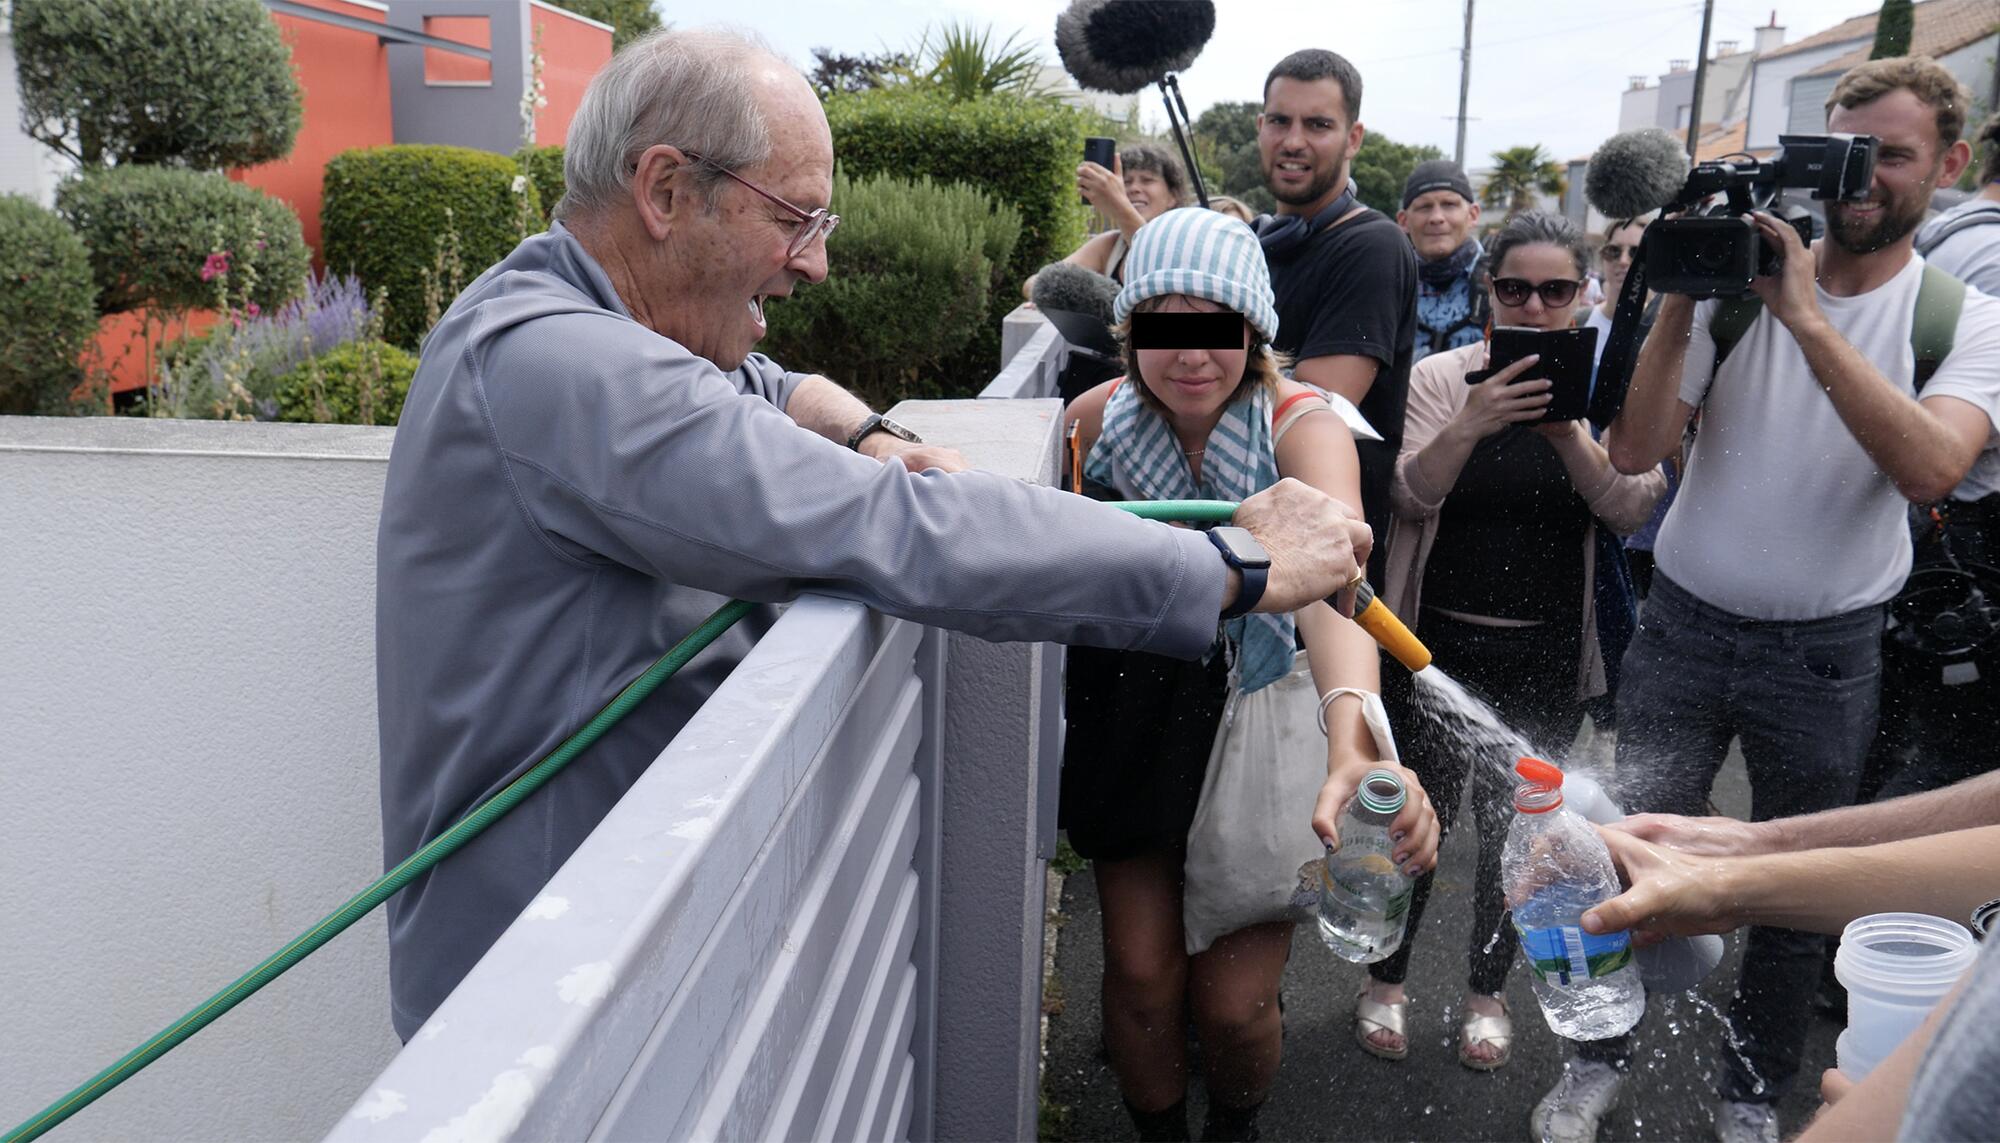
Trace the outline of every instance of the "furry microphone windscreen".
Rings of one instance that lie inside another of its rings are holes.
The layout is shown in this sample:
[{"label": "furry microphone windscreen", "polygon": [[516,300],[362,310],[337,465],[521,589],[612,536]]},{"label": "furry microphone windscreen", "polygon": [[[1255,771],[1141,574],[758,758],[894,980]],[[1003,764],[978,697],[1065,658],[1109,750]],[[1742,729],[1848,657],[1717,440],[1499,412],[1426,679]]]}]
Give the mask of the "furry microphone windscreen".
[{"label": "furry microphone windscreen", "polygon": [[1213,0],[1076,0],[1058,18],[1054,37],[1062,64],[1082,89],[1123,94],[1135,92],[1191,65],[1214,32],[1216,14]]},{"label": "furry microphone windscreen", "polygon": [[1115,280],[1071,263],[1057,262],[1044,267],[1036,276],[1031,287],[1031,299],[1037,309],[1072,312],[1087,315],[1097,319],[1107,326],[1112,324],[1115,299],[1121,287]]},{"label": "furry microphone windscreen", "polygon": [[1675,201],[1690,171],[1683,144],[1662,129],[1649,128],[1616,134],[1603,143],[1589,162],[1585,179],[1585,196],[1588,203],[1607,218],[1615,220],[1635,219]]}]

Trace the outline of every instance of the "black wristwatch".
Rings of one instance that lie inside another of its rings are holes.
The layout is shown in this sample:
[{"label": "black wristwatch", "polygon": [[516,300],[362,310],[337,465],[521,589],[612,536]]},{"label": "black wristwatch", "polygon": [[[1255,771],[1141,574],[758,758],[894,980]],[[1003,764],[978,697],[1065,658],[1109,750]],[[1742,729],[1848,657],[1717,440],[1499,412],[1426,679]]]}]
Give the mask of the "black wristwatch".
[{"label": "black wristwatch", "polygon": [[858,451],[861,441],[874,432],[882,431],[910,443],[923,443],[920,437],[907,427],[880,414],[870,414],[853,432],[846,442],[849,449]]},{"label": "black wristwatch", "polygon": [[1241,572],[1241,586],[1233,604],[1221,613],[1221,620],[1231,620],[1247,614],[1257,605],[1265,591],[1271,562],[1268,553],[1248,530],[1234,526],[1217,526],[1206,533],[1226,562]]}]

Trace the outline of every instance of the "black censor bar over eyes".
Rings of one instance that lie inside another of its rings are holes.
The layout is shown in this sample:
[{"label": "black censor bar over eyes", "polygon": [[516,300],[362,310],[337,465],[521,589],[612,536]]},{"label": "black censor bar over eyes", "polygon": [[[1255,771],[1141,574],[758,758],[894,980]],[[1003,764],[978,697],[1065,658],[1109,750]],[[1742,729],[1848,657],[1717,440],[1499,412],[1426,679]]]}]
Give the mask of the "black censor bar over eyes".
[{"label": "black censor bar over eyes", "polygon": [[1135,312],[1130,317],[1130,345],[1136,350],[1244,350],[1244,320],[1234,312],[1195,313],[1183,312]]}]

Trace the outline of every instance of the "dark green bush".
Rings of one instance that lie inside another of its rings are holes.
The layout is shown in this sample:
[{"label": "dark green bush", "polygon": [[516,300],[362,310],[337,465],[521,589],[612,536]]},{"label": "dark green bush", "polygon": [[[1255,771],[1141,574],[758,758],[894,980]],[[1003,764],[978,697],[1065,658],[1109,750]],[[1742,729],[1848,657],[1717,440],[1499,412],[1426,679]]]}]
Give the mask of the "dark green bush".
[{"label": "dark green bush", "polygon": [[0,414],[26,414],[62,411],[82,376],[78,358],[96,329],[95,293],[87,249],[61,218],[26,197],[0,194]]},{"label": "dark green bush", "polygon": [[1086,212],[1076,192],[1075,170],[1081,159],[1082,141],[1096,120],[1082,111],[1051,101],[1004,95],[954,103],[940,95],[887,89],[829,96],[824,102],[839,164],[854,178],[880,174],[969,184],[1019,211],[1021,236],[999,277],[1011,285],[993,292],[985,319],[963,350],[946,365],[955,390],[977,390],[997,371],[1001,318],[1019,302],[1018,284],[1044,265],[1068,256],[1085,237]]},{"label": "dark green bush", "polygon": [[889,176],[850,180],[842,170],[834,179],[833,202],[843,221],[829,238],[829,263],[838,269],[819,285],[802,284],[792,297],[770,304],[764,350],[789,368],[829,373],[882,408],[908,397],[971,396],[966,379],[946,377],[942,368],[981,331],[996,285],[996,268],[1007,266],[1021,227],[1016,211],[963,184],[937,185],[926,179],[913,183]]},{"label": "dark green bush", "polygon": [[511,156],[444,145],[396,145],[346,151],[326,165],[322,219],[325,264],[332,273],[355,273],[371,295],[378,289],[387,290],[386,340],[413,349],[463,286],[511,251],[541,221],[541,204],[532,184]]},{"label": "dark green bush", "polygon": [[86,165],[134,163],[170,164],[208,170],[280,159],[291,151],[301,120],[301,103],[288,49],[264,4],[252,0],[14,0],[12,22],[24,127],[31,136]]},{"label": "dark green bush", "polygon": [[358,341],[345,344],[297,366],[278,386],[279,421],[395,425],[419,360],[416,356],[384,341]]},{"label": "dark green bush", "polygon": [[[231,303],[252,302],[266,309],[280,305],[298,294],[311,260],[297,218],[287,206],[256,189],[216,174],[164,167],[126,166],[88,170],[57,190],[57,207],[90,251],[99,311],[108,315],[153,304],[171,310],[213,306],[217,298],[217,283],[203,280],[202,271],[213,251],[229,253]],[[240,295],[253,270],[257,281],[245,299]]]},{"label": "dark green bush", "polygon": [[563,164],[565,152],[563,145],[527,146],[515,152],[514,157],[533,184],[540,201],[542,221],[545,227],[566,189]]}]

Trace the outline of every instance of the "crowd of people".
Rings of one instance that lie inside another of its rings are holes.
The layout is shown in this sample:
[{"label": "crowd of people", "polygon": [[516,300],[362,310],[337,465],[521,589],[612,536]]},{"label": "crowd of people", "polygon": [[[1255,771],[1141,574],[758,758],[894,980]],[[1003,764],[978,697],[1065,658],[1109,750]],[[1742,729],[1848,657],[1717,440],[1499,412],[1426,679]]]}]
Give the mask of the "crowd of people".
[{"label": "crowd of people", "polygon": [[[1105,1044],[1141,1138],[1187,1139],[1187,1025],[1207,1048],[1208,1139],[1249,1139],[1280,1064],[1287,920],[1260,920],[1191,948],[1182,913],[1186,846],[1214,749],[1281,687],[1305,686],[1318,797],[1296,819],[1335,852],[1345,805],[1380,771],[1401,790],[1383,859],[1416,880],[1414,915],[1463,786],[1491,769],[1461,747],[1415,735],[1408,684],[1349,617],[1364,572],[1454,672],[1506,685],[1500,712],[1558,750],[1586,719],[1616,730],[1617,792],[1636,817],[1605,836],[1630,888],[1585,919],[1590,931],[1707,932],[1751,926],[1715,1119],[1720,1138],[1776,1140],[1775,1099],[1793,1079],[1826,933],[1866,912],[1904,907],[1960,917],[1995,890],[2000,783],[1978,738],[1994,696],[1978,655],[1887,665],[1884,616],[1928,546],[1959,571],[1983,559],[2000,467],[1999,245],[2000,160],[1988,155],[1981,198],[1919,230],[1933,193],[1968,166],[1964,89],[1931,60],[1875,60],[1843,76],[1828,103],[1829,127],[1882,141],[1867,200],[1826,204],[1826,236],[1808,249],[1790,227],[1756,216],[1783,268],[1755,283],[1755,310],[1658,298],[1621,412],[1604,424],[1541,418],[1552,397],[1531,362],[1486,370],[1491,328],[1607,326],[1644,230],[1626,222],[1594,242],[1564,218],[1528,211],[1485,231],[1465,173],[1435,162],[1413,171],[1396,219],[1358,203],[1349,168],[1363,137],[1361,74],[1329,50],[1289,54],[1266,77],[1257,143],[1278,213],[1255,221],[1190,206],[1173,156],[1137,147],[1077,178],[1112,226],[1071,260],[1115,279],[1124,374],[1075,400],[1074,493],[979,473],[820,376],[793,373],[757,353],[766,302],[826,277],[834,151],[824,115],[804,77],[764,47],[737,34],[672,28],[626,45],[592,81],[571,127],[556,220],[465,289],[426,342],[390,460],[378,548],[378,659],[385,858],[393,866],[521,773],[728,595],[771,605],[812,590],[981,637],[1073,644],[1062,815],[1105,903]],[[775,617],[765,605],[526,804],[390,901],[392,1016],[410,1038]],[[1817,1133],[1972,1138],[1994,1122],[1998,941],[1927,1026],[1852,1091],[1830,1076]],[[1508,969],[1496,816],[1477,808],[1481,855],[1458,1058],[1476,1070],[1509,1063]],[[1543,1139],[1591,1140],[1630,1067],[1624,1040],[1582,1043],[1528,1125]],[[1378,963],[1355,1004],[1358,1049],[1393,1059],[1408,1051],[1407,955]],[[1239,500],[1233,525],[1203,531],[1141,520],[1092,499]],[[1753,822],[1698,817],[1726,748],[1740,738],[1753,787]],[[1918,700],[1979,714],[1876,723]],[[1944,325],[1945,352],[1912,339]]]},{"label": "crowd of people", "polygon": [[[1973,156],[1962,136],[1968,97],[1948,70],[1924,58],[1873,62],[1844,75],[1828,104],[1828,129],[1882,140],[1867,201],[1826,204],[1826,237],[1812,248],[1767,214],[1754,221],[1784,269],[1754,285],[1754,313],[1668,294],[1643,297],[1635,313],[1641,350],[1622,409],[1603,422],[1546,419],[1552,388],[1528,360],[1486,369],[1494,328],[1595,329],[1600,360],[1649,220],[1614,220],[1594,239],[1561,215],[1533,210],[1488,225],[1466,172],[1443,159],[1416,165],[1394,220],[1356,203],[1348,162],[1362,138],[1360,74],[1333,52],[1301,51],[1276,64],[1266,81],[1258,144],[1277,210],[1231,238],[1262,243],[1277,331],[1210,269],[1190,263],[1176,285],[1198,306],[1236,309],[1289,368],[1269,394],[1312,393],[1359,411],[1371,432],[1358,445],[1360,506],[1378,538],[1368,567],[1383,596],[1458,678],[1492,699],[1514,730],[1560,755],[1589,717],[1598,742],[1615,742],[1616,791],[1630,810],[1698,815],[1731,743],[1740,741],[1760,823],[1944,787],[1995,767],[1968,729],[1989,726],[1993,687],[1970,655],[1883,654],[1886,609],[1912,575],[1911,515],[1937,515],[1929,562],[1986,563],[2000,405],[2000,300],[2000,226],[2000,154],[1988,153],[1979,197],[1929,222],[1922,259],[1911,248],[1935,190],[1953,184]],[[1141,1138],[1186,1138],[1181,997],[1212,1060],[1206,1138],[1244,1138],[1278,1053],[1274,1031],[1257,1041],[1255,1070],[1229,1058],[1245,1041],[1211,1025],[1214,996],[1255,996],[1276,1013],[1278,964],[1216,966],[1177,949],[1175,880],[1230,687],[1256,689],[1212,659],[1200,667],[1078,652],[1073,658],[1063,821],[1095,872],[1104,914],[1106,1047]],[[1503,989],[1516,952],[1499,855],[1512,811],[1491,746],[1426,731],[1401,670],[1373,675],[1443,833],[1453,829],[1467,781],[1479,835],[1457,1056],[1470,1069],[1504,1067],[1514,1038]],[[1719,1068],[1715,1129],[1723,1141],[1777,1139],[1776,1105],[1797,1072],[1831,922],[1802,923],[1745,905],[1732,916],[1750,929]],[[1223,495],[1234,485],[1204,482],[1202,452],[1221,410],[1191,418],[1176,401],[1185,375],[1213,358],[1190,348],[1172,357],[1127,353],[1125,375],[1072,402],[1087,472],[1132,436],[1169,426],[1182,446],[1150,483],[1085,481],[1081,491],[1114,499]],[[1590,1140],[1627,1081],[1630,1037],[1581,1043],[1527,1125],[1542,1140]],[[1404,945],[1370,967],[1352,1017],[1360,1050],[1395,1061],[1408,1053],[1410,955],[1432,880],[1417,875]],[[1926,264],[1964,275],[1949,352],[1920,367],[1910,341]],[[1687,818],[1642,816],[1636,833],[1672,847],[1697,836]],[[1086,163],[1078,185],[1114,219],[1126,217],[1114,182]],[[1249,422],[1270,424],[1268,386],[1243,380],[1235,405]],[[2000,885],[1952,879],[1950,911],[1961,917]],[[1876,908],[1937,908],[1916,886],[1872,900]],[[1191,229],[1171,216],[1123,235],[1135,243]],[[1669,858],[1622,843],[1618,855],[1684,876]],[[1102,412],[1122,389],[1136,414],[1106,425]],[[1158,294],[1125,278],[1119,305]],[[2000,824],[1990,807],[1965,827]]]}]

